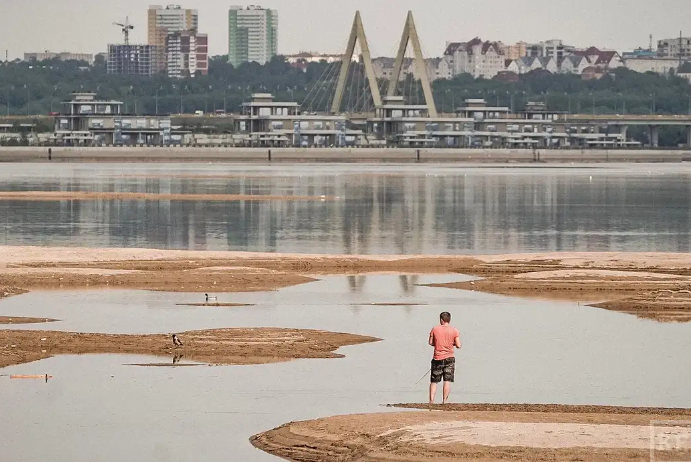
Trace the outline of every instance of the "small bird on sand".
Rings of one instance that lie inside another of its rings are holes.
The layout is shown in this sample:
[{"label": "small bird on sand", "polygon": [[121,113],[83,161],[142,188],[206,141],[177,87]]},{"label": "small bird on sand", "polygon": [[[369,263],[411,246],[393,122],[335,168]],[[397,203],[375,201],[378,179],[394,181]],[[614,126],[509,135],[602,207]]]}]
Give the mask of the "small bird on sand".
[{"label": "small bird on sand", "polygon": [[210,297],[209,294],[205,294],[206,301],[207,303],[211,301],[217,301],[217,297],[216,296]]},{"label": "small bird on sand", "polygon": [[176,334],[173,334],[172,337],[173,342],[174,346],[183,346],[183,344]]}]

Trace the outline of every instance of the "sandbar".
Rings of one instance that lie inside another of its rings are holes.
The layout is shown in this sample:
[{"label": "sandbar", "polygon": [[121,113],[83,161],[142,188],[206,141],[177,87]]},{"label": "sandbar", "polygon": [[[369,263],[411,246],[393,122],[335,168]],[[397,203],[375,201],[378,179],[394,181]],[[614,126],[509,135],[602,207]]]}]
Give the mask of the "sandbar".
[{"label": "sandbar", "polygon": [[42,323],[59,322],[55,319],[43,318],[26,317],[10,316],[0,316],[0,324],[37,324]]},{"label": "sandbar", "polygon": [[184,201],[216,201],[220,202],[239,201],[316,201],[335,200],[333,197],[286,195],[259,195],[237,194],[178,194],[156,193],[124,192],[99,192],[77,191],[10,191],[0,192],[0,201],[65,201],[69,200],[78,201],[113,200],[125,201],[146,200],[150,201],[159,200]]},{"label": "sandbar", "polygon": [[323,275],[392,274],[464,274],[482,278],[474,281],[436,284],[430,286],[486,292],[505,295],[574,301],[662,322],[691,322],[691,254],[676,253],[556,252],[537,254],[459,256],[407,255],[324,255],[139,249],[0,246],[0,287],[15,287],[7,296],[27,290],[114,288],[206,293],[268,291],[310,282]]},{"label": "sandbar", "polygon": [[[691,409],[623,408],[589,406],[491,405],[476,404],[439,406],[407,405],[402,407],[428,409],[423,412],[392,413],[338,416],[310,421],[290,423],[250,438],[253,445],[274,455],[294,461],[335,460],[350,460],[404,462],[431,460],[446,462],[465,459],[483,462],[506,460],[561,461],[585,460],[599,462],[618,460],[646,462],[650,460],[650,441],[653,433],[658,460],[688,460],[691,456]],[[664,421],[651,430],[651,421]],[[671,439],[677,443],[663,449]]]},{"label": "sandbar", "polygon": [[87,354],[122,354],[163,356],[172,358],[182,355],[186,359],[201,363],[220,365],[236,365],[263,364],[310,358],[339,358],[344,356],[334,352],[340,347],[378,341],[381,339],[351,334],[312,330],[267,328],[234,328],[184,332],[177,334],[184,346],[174,346],[170,334],[134,335],[62,332],[56,331],[0,330],[0,368],[34,361],[58,355]]}]

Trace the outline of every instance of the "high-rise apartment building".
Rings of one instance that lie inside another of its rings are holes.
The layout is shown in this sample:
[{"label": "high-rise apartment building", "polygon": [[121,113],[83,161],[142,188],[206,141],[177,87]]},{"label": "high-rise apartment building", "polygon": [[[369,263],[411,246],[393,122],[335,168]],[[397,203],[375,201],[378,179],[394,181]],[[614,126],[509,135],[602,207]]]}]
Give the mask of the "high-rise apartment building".
[{"label": "high-rise apartment building", "polygon": [[528,45],[526,55],[530,57],[547,58],[552,58],[556,60],[557,64],[561,64],[565,57],[570,55],[574,52],[575,47],[563,44],[562,40],[555,39]]},{"label": "high-rise apartment building", "polygon": [[167,64],[166,69],[167,75],[172,78],[182,78],[199,74],[204,75],[208,75],[208,38],[206,34],[199,34],[193,31],[183,31],[168,34],[166,42],[166,60]]},{"label": "high-rise apartment building", "polygon": [[[157,72],[166,71],[170,77],[179,78],[186,76],[180,69],[197,69],[197,61],[208,63],[208,41],[206,35],[198,33],[198,10],[184,9],[179,5],[167,5],[165,8],[159,5],[151,5],[148,10],[148,44],[158,47],[165,51],[157,57],[155,65]],[[183,53],[184,49],[189,47],[190,43],[195,47],[197,43],[203,43],[203,49],[195,49],[191,52]],[[208,65],[200,70],[205,74],[208,69]],[[197,55],[204,55],[202,59],[197,59]],[[194,72],[188,75],[195,76]],[[187,45],[183,46],[184,41]]]},{"label": "high-rise apartment building", "polygon": [[277,55],[278,43],[278,10],[266,9],[256,5],[251,5],[245,8],[241,6],[232,6],[229,10],[229,48],[228,61],[236,67],[245,62],[257,62],[263,65]]},{"label": "high-rise apartment building", "polygon": [[663,57],[676,58],[685,61],[691,59],[691,37],[678,37],[674,38],[659,40],[658,43],[657,52],[658,56]]},{"label": "high-rise apartment building", "polygon": [[134,44],[124,45],[108,44],[107,71],[108,74],[122,74],[152,76],[156,73],[155,65],[156,59],[161,53],[160,47],[149,45],[138,45]]}]

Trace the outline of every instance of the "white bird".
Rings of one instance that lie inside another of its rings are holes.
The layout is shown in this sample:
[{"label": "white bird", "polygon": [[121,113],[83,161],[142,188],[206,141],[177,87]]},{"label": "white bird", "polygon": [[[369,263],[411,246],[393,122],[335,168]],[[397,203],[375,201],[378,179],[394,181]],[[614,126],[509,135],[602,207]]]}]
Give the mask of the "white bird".
[{"label": "white bird", "polygon": [[179,338],[178,338],[176,334],[173,334],[172,337],[173,342],[174,346],[183,346],[183,344]]},{"label": "white bird", "polygon": [[217,297],[216,296],[210,297],[207,292],[207,294],[205,294],[206,301],[207,303],[211,301],[217,301]]}]

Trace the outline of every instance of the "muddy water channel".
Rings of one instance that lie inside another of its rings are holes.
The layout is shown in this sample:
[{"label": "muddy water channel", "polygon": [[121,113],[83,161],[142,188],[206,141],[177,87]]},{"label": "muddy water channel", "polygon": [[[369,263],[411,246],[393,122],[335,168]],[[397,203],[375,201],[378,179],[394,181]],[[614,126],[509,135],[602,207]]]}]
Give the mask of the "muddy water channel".
[{"label": "muddy water channel", "polygon": [[[372,275],[348,277],[327,277],[317,282],[268,293],[219,295],[219,302],[251,303],[250,307],[182,307],[175,304],[200,301],[200,295],[132,291],[34,292],[0,301],[0,314],[57,318],[62,322],[10,327],[17,328],[115,333],[164,333],[220,327],[284,327],[322,329],[382,337],[383,342],[343,348],[344,359],[310,360],[255,366],[140,367],[129,364],[173,362],[173,358],[108,355],[62,356],[0,370],[0,374],[51,374],[55,378],[46,382],[0,378],[0,453],[3,460],[18,462],[44,460],[71,462],[76,460],[121,461],[126,460],[207,461],[231,460],[260,461],[277,459],[253,448],[247,440],[253,434],[292,421],[346,413],[381,412],[384,403],[424,401],[427,381],[416,382],[428,368],[430,354],[426,336],[441,310],[451,311],[464,341],[452,400],[463,402],[511,402],[690,407],[691,358],[686,353],[691,324],[661,324],[628,315],[566,303],[527,300],[448,289],[421,287],[415,284],[460,280],[464,277]],[[400,306],[380,306],[375,303],[396,303]]]}]

